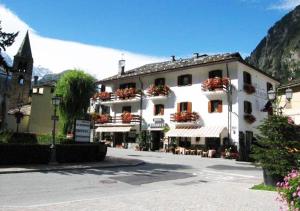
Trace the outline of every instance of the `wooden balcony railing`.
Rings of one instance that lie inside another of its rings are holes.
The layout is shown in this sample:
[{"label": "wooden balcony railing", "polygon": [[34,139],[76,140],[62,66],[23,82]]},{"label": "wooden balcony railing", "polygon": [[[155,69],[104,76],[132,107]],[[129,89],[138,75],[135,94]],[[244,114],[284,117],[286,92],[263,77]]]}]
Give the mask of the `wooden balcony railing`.
[{"label": "wooden balcony railing", "polygon": [[178,113],[171,114],[171,116],[170,120],[173,122],[194,122],[199,119],[199,117],[198,113],[194,112],[176,112]]},{"label": "wooden balcony railing", "polygon": [[140,123],[141,120],[140,115],[137,115],[126,112],[121,115],[118,115],[113,117],[109,115],[106,114],[100,115],[99,114],[96,120],[96,123],[101,124],[113,123],[116,124],[136,124]]}]

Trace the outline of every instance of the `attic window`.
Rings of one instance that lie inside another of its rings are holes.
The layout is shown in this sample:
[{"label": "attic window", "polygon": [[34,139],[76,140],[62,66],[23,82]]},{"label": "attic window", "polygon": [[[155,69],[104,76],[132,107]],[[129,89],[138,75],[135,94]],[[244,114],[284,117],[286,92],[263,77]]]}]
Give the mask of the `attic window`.
[{"label": "attic window", "polygon": [[33,94],[37,94],[38,92],[38,88],[33,88],[32,91]]},{"label": "attic window", "polygon": [[43,94],[44,92],[44,88],[39,88],[38,91],[39,94]]}]

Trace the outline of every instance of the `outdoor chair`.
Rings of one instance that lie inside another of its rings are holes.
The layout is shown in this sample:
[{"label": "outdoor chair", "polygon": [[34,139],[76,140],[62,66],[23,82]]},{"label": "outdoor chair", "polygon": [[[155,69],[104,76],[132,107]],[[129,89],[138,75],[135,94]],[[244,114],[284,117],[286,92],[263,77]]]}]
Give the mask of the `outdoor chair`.
[{"label": "outdoor chair", "polygon": [[197,149],[196,154],[197,155],[198,155],[202,156],[203,150]]},{"label": "outdoor chair", "polygon": [[196,150],[192,150],[191,148],[190,153],[191,155],[195,155],[196,154]]},{"label": "outdoor chair", "polygon": [[208,153],[208,157],[210,158],[214,157],[215,153],[216,155],[216,150],[212,149],[213,150],[209,150]]},{"label": "outdoor chair", "polygon": [[202,153],[202,157],[208,157],[208,151],[203,151]]}]

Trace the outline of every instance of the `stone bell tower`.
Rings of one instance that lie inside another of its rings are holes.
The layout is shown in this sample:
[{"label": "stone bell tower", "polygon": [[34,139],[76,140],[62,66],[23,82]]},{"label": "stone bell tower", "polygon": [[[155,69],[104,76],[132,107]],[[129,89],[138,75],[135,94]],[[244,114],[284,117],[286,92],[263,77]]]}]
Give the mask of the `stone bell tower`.
[{"label": "stone bell tower", "polygon": [[29,103],[29,98],[31,87],[32,74],[33,66],[33,60],[32,56],[30,43],[28,31],[27,31],[26,35],[17,53],[14,57],[13,65],[12,70],[12,74],[11,87],[9,105],[9,109],[18,107],[16,106],[18,105],[23,105]]}]

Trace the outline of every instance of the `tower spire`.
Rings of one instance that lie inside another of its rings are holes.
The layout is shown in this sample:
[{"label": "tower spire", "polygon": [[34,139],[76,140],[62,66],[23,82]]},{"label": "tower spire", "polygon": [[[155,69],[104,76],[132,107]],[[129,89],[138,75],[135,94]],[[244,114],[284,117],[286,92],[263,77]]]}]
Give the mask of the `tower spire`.
[{"label": "tower spire", "polygon": [[28,29],[25,36],[25,37],[16,55],[17,56],[25,57],[30,58],[32,58],[31,48],[30,43]]}]

